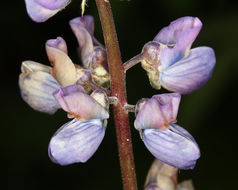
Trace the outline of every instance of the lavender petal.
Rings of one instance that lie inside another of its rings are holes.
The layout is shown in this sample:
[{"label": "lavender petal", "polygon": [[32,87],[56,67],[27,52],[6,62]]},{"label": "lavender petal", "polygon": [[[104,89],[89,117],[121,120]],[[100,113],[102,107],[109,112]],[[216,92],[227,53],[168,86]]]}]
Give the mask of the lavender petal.
[{"label": "lavender petal", "polygon": [[216,60],[215,59],[215,55],[213,49],[208,47],[200,47],[192,49],[187,57],[177,62],[166,69],[165,70],[161,70],[160,77],[160,82],[163,87],[171,91],[177,92],[183,94],[185,94],[190,93],[202,87],[211,78],[215,64]]},{"label": "lavender petal", "polygon": [[83,122],[75,119],[64,125],[55,133],[50,142],[48,150],[49,156],[52,161],[61,165],[67,165],[81,162],[85,162],[95,153],[103,139],[105,134],[105,128],[100,119],[94,119]]},{"label": "lavender petal", "polygon": [[36,22],[44,22],[54,15],[66,6],[71,1],[67,0],[45,0],[25,0],[25,1],[27,12],[31,19]]},{"label": "lavender petal", "polygon": [[[193,138],[189,138],[191,135],[187,132],[184,134],[184,129],[180,129],[181,127],[175,124],[171,124],[166,130],[152,129],[147,129],[143,130],[142,134],[142,138],[145,144],[148,149],[157,159],[170,165],[176,167],[180,169],[192,169],[195,167],[196,161],[200,156],[200,152],[199,148],[197,144]],[[178,132],[182,130],[183,132]]]}]

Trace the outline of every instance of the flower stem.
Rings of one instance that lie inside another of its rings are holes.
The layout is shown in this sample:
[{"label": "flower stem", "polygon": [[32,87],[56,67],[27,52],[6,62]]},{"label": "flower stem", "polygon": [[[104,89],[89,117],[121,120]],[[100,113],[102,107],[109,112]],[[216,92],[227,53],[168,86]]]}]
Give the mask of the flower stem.
[{"label": "flower stem", "polygon": [[130,131],[128,114],[123,108],[124,105],[127,104],[126,96],[125,81],[125,77],[124,70],[121,59],[117,36],[111,10],[110,3],[108,0],[96,0],[96,2],[101,22],[107,53],[107,57],[109,66],[109,70],[111,78],[111,96],[114,96],[118,98],[118,103],[115,105],[113,105],[114,117],[115,122],[117,139],[119,155],[122,175],[122,178],[124,190],[137,190],[136,176],[131,139]]},{"label": "flower stem", "polygon": [[139,54],[129,60],[123,64],[124,69],[124,73],[125,72],[129,69],[137,64],[143,60],[143,58],[142,54]]}]

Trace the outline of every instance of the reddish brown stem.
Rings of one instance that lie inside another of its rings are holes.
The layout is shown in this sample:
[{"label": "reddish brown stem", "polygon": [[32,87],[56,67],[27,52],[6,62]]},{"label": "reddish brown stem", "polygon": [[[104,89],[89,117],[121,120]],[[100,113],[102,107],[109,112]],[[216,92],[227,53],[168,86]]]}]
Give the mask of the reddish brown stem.
[{"label": "reddish brown stem", "polygon": [[119,154],[122,175],[123,183],[124,190],[137,190],[136,176],[131,139],[129,123],[128,114],[123,108],[123,107],[127,102],[126,98],[125,79],[124,69],[122,64],[119,47],[113,18],[109,1],[107,0],[96,0],[98,10],[101,22],[107,53],[107,57],[109,66],[109,70],[111,78],[111,95],[118,97],[118,104],[114,105],[113,107],[117,138]]}]

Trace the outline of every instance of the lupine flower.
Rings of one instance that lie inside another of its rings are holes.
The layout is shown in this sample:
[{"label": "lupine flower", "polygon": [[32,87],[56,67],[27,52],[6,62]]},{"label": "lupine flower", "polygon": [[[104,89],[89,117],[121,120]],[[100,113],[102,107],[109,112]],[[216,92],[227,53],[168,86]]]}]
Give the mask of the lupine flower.
[{"label": "lupine flower", "polygon": [[64,125],[55,133],[50,142],[48,150],[49,156],[53,162],[57,163],[61,165],[67,165],[80,162],[86,162],[95,152],[98,148],[104,136],[105,132],[106,123],[106,119],[109,118],[109,114],[107,110],[108,104],[107,96],[103,92],[98,90],[90,96],[86,94],[84,90],[81,86],[77,85],[71,85],[60,89],[53,93],[56,99],[64,110],[68,113],[69,117],[74,117],[74,119]]},{"label": "lupine flower", "polygon": [[57,90],[62,86],[71,85],[76,83],[81,84],[90,79],[90,74],[85,70],[80,68],[76,68],[67,54],[67,47],[65,42],[60,36],[56,39],[51,39],[46,42],[46,46],[47,54],[51,63],[53,66],[53,68],[33,61],[25,61],[22,63],[21,70],[22,72],[19,77],[19,85],[21,93],[23,100],[27,102],[32,108],[38,111],[46,113],[51,114],[55,113],[60,106],[53,96],[53,92]]},{"label": "lupine flower", "polygon": [[44,22],[61,10],[65,8],[70,2],[70,0],[25,0],[25,1],[27,12],[31,19],[36,22]]},{"label": "lupine flower", "polygon": [[204,46],[190,49],[202,26],[201,21],[195,17],[182,17],[170,23],[170,25],[162,29],[151,42],[149,42],[144,46],[141,54],[131,59],[130,62],[141,62],[143,67],[147,72],[152,87],[160,90],[161,86],[169,90],[183,94],[191,93],[204,85],[211,77],[215,63],[215,55],[212,48]]},{"label": "lupine flower", "polygon": [[110,77],[108,71],[106,52],[105,48],[103,46],[94,36],[94,18],[91,16],[85,15],[87,16],[77,17],[69,21],[70,26],[76,37],[79,45],[80,54],[83,66],[86,68],[90,69],[92,77],[92,78],[97,84],[101,86],[108,87],[110,81]]},{"label": "lupine flower", "polygon": [[196,142],[192,136],[184,129],[175,123],[179,105],[180,99],[180,95],[177,93],[170,93],[168,94],[155,95],[151,99],[139,101],[137,105],[137,114],[135,122],[135,128],[140,131],[142,139],[145,145],[152,154],[158,159],[168,164],[181,169],[193,169],[196,163],[196,161],[200,156],[200,151],[198,146]]}]

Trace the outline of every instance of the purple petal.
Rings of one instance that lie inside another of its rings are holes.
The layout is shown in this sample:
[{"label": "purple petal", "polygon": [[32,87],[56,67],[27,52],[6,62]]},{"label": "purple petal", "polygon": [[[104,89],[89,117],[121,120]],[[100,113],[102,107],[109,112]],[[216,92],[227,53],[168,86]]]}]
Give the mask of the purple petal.
[{"label": "purple petal", "polygon": [[75,35],[78,41],[79,46],[81,53],[81,57],[83,65],[87,68],[88,68],[91,61],[90,53],[91,55],[93,52],[93,44],[92,37],[90,32],[93,32],[94,28],[93,30],[94,26],[93,17],[89,16],[85,16],[83,17],[78,17],[71,20],[70,19],[69,25],[70,23],[71,28]]},{"label": "purple petal", "polygon": [[154,40],[166,45],[171,46],[172,47],[165,47],[161,52],[161,64],[163,69],[164,69],[186,56],[192,44],[196,38],[201,29],[202,25],[201,21],[196,17],[183,17],[174,21],[168,26],[163,28],[157,35],[154,39]]},{"label": "purple petal", "polygon": [[61,165],[67,165],[81,162],[85,162],[95,153],[102,141],[104,137],[105,133],[105,128],[100,119],[94,119],[83,122],[75,119],[64,125],[55,133],[50,142],[48,150],[49,156],[52,161]]},{"label": "purple petal", "polygon": [[43,22],[45,21],[54,15],[59,11],[65,7],[71,1],[67,0],[25,0],[26,7],[28,15],[30,16],[33,21],[38,22]]},{"label": "purple petal", "polygon": [[[182,41],[187,44],[190,45],[191,45],[196,38],[201,29],[202,25],[201,21],[196,17],[182,17],[178,19],[172,22],[171,22],[169,26],[165,27],[158,33],[154,39],[154,40],[166,45],[174,45],[179,42],[177,41]],[[186,38],[185,34],[190,36],[190,38]],[[191,37],[190,35],[191,32]]]},{"label": "purple petal", "polygon": [[138,130],[152,128],[158,129],[162,129],[168,127],[169,124],[172,123],[176,122],[176,119],[181,96],[177,93],[168,93],[166,94],[162,94],[153,96],[152,98],[146,101],[146,103],[140,108],[135,121],[135,128]]},{"label": "purple petal", "polygon": [[64,110],[75,117],[81,120],[98,119],[105,119],[109,118],[109,114],[105,108],[94,99],[90,96],[86,94],[81,86],[73,85],[62,88],[53,93],[56,99]]},{"label": "purple petal", "polygon": [[21,92],[21,95],[24,100],[28,104],[35,110],[38,111],[50,114],[54,114],[60,107],[60,106],[52,94],[56,90],[60,88],[60,86],[58,83],[49,73],[40,71],[35,71],[37,72],[29,72],[20,74],[19,79],[19,84]]},{"label": "purple petal", "polygon": [[76,83],[77,79],[77,72],[75,67],[73,63],[67,54],[67,49],[66,42],[61,37],[57,37],[59,38],[51,40],[53,39],[47,41],[45,45],[46,47],[46,51],[50,62],[53,67],[52,72],[52,74],[56,79],[62,86],[66,86],[71,85]]},{"label": "purple petal", "polygon": [[35,2],[44,7],[51,10],[60,9],[66,6],[70,1],[71,0],[34,0]]},{"label": "purple petal", "polygon": [[181,169],[192,169],[195,167],[196,161],[200,156],[200,151],[198,145],[192,137],[186,130],[175,124],[171,124],[166,130],[152,129],[147,129],[143,130],[142,134],[142,138],[146,146],[151,153],[158,159],[168,164]]},{"label": "purple petal", "polygon": [[202,87],[211,78],[215,64],[216,60],[215,59],[215,55],[213,49],[208,47],[198,47],[200,48],[195,48],[191,50],[189,55],[185,58],[177,62],[171,66],[164,70],[161,70],[160,77],[160,82],[163,87],[171,91],[174,91],[179,93],[184,94],[190,93]]}]

